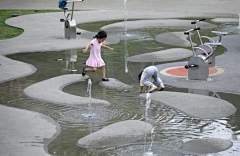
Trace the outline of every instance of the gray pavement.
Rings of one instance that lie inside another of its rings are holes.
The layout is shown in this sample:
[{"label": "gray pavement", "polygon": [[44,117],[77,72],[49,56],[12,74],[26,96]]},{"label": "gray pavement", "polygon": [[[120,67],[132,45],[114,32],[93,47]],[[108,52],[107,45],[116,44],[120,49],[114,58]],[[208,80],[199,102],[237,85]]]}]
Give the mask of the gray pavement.
[{"label": "gray pavement", "polygon": [[54,139],[55,139],[60,132],[60,125],[54,121],[54,120],[47,116],[42,114],[26,110],[9,107],[0,105],[0,131],[1,129],[0,138],[0,155],[3,156],[49,156],[47,145]]},{"label": "gray pavement", "polygon": [[[84,105],[88,107],[89,102],[89,98],[72,95],[64,92],[62,90],[63,87],[71,84],[76,82],[83,81],[89,78],[86,74],[83,78],[83,76],[79,74],[70,74],[66,75],[63,75],[39,82],[32,85],[28,87],[23,90],[26,95],[30,97],[41,101],[45,101],[62,105],[67,105],[76,107],[79,106],[84,106]],[[91,98],[91,105],[96,106],[94,105],[101,106],[108,106],[111,104],[107,101]],[[80,90],[84,91],[83,89]],[[87,90],[87,89],[88,88],[84,89]]]},{"label": "gray pavement", "polygon": [[[193,27],[192,23],[191,25],[191,20],[187,20],[171,19],[156,19],[154,20],[143,20],[131,21],[127,21],[127,23],[126,25],[128,30],[144,29],[159,28],[175,28],[184,29],[188,30],[188,29]],[[110,31],[124,31],[125,27],[124,22],[119,22],[107,25],[106,25],[101,28],[101,30]],[[200,29],[205,29],[216,28],[216,25],[204,22],[202,22],[197,25],[202,28]]]},{"label": "gray pavement", "polygon": [[[188,35],[185,35],[184,32],[166,32],[168,33],[163,33],[156,36],[155,39],[157,41],[161,43],[167,44],[175,46],[186,47],[191,47],[191,45],[188,39]],[[193,42],[193,46],[197,46],[197,44]]]},{"label": "gray pavement", "polygon": [[[230,0],[232,1],[224,0],[210,0],[212,1],[205,0],[183,0],[185,1],[179,0],[161,0],[163,1],[155,0],[127,0],[127,8],[129,11],[134,10],[150,12],[187,12],[200,13],[204,13],[237,14],[239,11],[239,0]],[[40,0],[42,1],[36,0],[0,0],[0,9],[58,9],[58,0]],[[124,0],[86,0],[83,2],[76,3],[76,9],[91,10],[124,10]]]},{"label": "gray pavement", "polygon": [[203,138],[201,139],[197,139],[186,142],[182,145],[182,148],[187,151],[189,151],[195,153],[207,154],[208,153],[217,153],[228,149],[232,147],[233,143],[231,141],[222,139],[214,138]]},{"label": "gray pavement", "polygon": [[[180,111],[189,116],[194,118],[205,119],[216,119],[230,116],[236,112],[236,107],[230,103],[224,100],[208,96],[199,95],[197,94],[185,93],[173,92],[159,91],[157,92],[151,93],[151,100],[155,101],[159,103],[164,104]],[[140,97],[145,99],[146,95],[147,94],[141,94]]]},{"label": "gray pavement", "polygon": [[133,88],[133,87],[118,80],[114,78],[109,78],[109,81],[100,81],[99,84],[101,86],[107,88],[116,90],[121,91],[127,91]]},{"label": "gray pavement", "polygon": [[[9,25],[25,29],[24,33],[19,36],[12,39],[4,40],[0,40],[0,61],[5,64],[0,66],[0,73],[7,73],[6,76],[0,76],[0,83],[4,82],[8,80],[14,79],[31,74],[37,70],[31,65],[24,63],[15,62],[1,56],[15,53],[60,50],[84,47],[92,36],[93,32],[89,32],[82,30],[82,34],[78,40],[67,40],[63,38],[63,25],[58,20],[63,17],[63,13],[43,13],[45,14],[27,15],[9,19],[5,22]],[[205,0],[200,1],[196,0],[185,0],[184,2],[180,0],[168,0],[164,1],[154,0],[147,1],[139,0],[132,0],[127,2],[128,14],[128,19],[179,18],[193,17],[230,18],[238,18],[239,4],[239,0],[233,0],[230,2],[226,0],[222,1],[216,0],[209,1]],[[24,110],[11,109],[6,107],[5,111],[0,113],[2,117],[3,127],[9,126],[10,130],[15,125],[21,127],[12,131],[8,131],[0,134],[0,138],[7,136],[13,140],[20,140],[18,141],[2,142],[2,144],[4,155],[31,155],[47,155],[45,146],[51,141],[43,142],[44,138],[49,138],[59,134],[54,129],[58,124],[48,124],[51,119],[38,121],[33,114],[29,116],[26,113],[17,115]],[[214,77],[212,82],[191,82],[184,79],[172,78],[163,76],[161,77],[166,84],[183,87],[195,88],[228,92],[240,93],[238,86],[239,82],[238,65],[235,64],[240,59],[238,54],[239,48],[239,35],[230,35],[223,38],[223,45],[228,49],[228,53],[217,57],[216,61],[219,66],[225,70],[223,75]],[[75,12],[74,18],[78,23],[82,23],[123,19],[123,1],[115,0],[85,0],[84,2],[76,4],[75,9],[82,9],[87,11]],[[58,4],[56,0],[0,0],[0,9],[57,9]],[[41,134],[42,137],[36,141],[42,142],[41,147],[31,146],[21,146],[31,141],[33,137]],[[19,121],[20,117],[24,118],[25,123],[32,121],[29,125],[48,127],[51,126],[51,128],[35,129],[34,126],[27,128]],[[162,66],[158,66],[159,69],[176,65],[184,65],[187,63],[184,62],[175,64],[167,64]],[[105,44],[113,44],[119,41],[116,39],[111,39]],[[27,70],[24,72],[17,72],[20,68]],[[11,70],[16,72],[10,72],[7,64],[11,65]],[[31,132],[36,132],[36,135],[27,136],[24,134],[35,134]],[[20,143],[16,143],[23,140],[24,144]],[[19,135],[19,131],[24,133]],[[21,154],[17,153],[19,151],[23,152]],[[10,118],[4,118],[8,116]],[[11,122],[11,124],[5,125]]]},{"label": "gray pavement", "polygon": [[126,121],[121,121],[110,125],[105,127],[100,130],[90,134],[78,140],[77,145],[81,147],[94,147],[92,148],[107,147],[119,146],[124,145],[130,143],[144,137],[146,134],[150,134],[151,131],[153,127],[154,126],[149,123],[137,120],[124,120]]},{"label": "gray pavement", "polygon": [[181,59],[189,57],[193,55],[193,52],[187,49],[179,48],[171,48],[173,49],[168,49],[154,52],[148,53],[137,55],[132,56],[128,58],[127,57],[127,61],[132,62],[159,62],[172,61]]},{"label": "gray pavement", "polygon": [[0,55],[0,73],[0,83],[14,79],[27,76],[32,74],[36,72],[37,69],[32,65],[31,64],[27,64],[22,62],[10,59],[6,57]]},{"label": "gray pavement", "polygon": [[239,18],[214,18],[216,19],[211,19],[212,22],[219,23],[232,24],[239,24]]}]

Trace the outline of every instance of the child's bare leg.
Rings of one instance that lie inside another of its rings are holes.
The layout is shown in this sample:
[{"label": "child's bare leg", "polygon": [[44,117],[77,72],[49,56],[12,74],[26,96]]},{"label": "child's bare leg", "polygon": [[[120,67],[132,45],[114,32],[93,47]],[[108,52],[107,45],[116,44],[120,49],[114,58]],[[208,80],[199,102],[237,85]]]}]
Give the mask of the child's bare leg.
[{"label": "child's bare leg", "polygon": [[85,72],[90,71],[90,72],[94,72],[98,69],[95,67],[91,67],[93,68],[85,68]]},{"label": "child's bare leg", "polygon": [[150,86],[147,86],[147,92],[149,92],[150,88]]},{"label": "child's bare leg", "polygon": [[108,81],[110,80],[105,77],[105,66],[102,66],[102,81]]},{"label": "child's bare leg", "polygon": [[105,66],[102,66],[102,78],[106,78],[105,75],[106,71],[105,70]]},{"label": "child's bare leg", "polygon": [[83,76],[85,76],[86,72],[89,71],[94,72],[98,69],[95,67],[91,67],[93,68],[83,68],[82,75]]}]

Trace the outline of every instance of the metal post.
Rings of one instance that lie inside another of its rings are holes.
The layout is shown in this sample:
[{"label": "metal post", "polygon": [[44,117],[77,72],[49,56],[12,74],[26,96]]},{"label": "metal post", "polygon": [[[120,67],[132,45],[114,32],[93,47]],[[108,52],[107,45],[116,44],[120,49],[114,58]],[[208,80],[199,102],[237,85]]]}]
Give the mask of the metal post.
[{"label": "metal post", "polygon": [[72,8],[71,20],[72,22],[73,16],[74,4],[74,3],[73,1]]}]

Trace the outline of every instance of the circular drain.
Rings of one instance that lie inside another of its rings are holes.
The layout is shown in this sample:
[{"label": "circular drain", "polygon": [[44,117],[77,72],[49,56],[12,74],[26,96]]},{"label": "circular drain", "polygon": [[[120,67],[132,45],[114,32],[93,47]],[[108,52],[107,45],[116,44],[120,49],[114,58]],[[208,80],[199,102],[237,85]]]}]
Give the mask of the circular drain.
[{"label": "circular drain", "polygon": [[12,17],[17,17],[19,15],[17,14],[12,14]]},{"label": "circular drain", "polygon": [[[180,66],[176,66],[178,67],[172,67],[161,70],[160,73],[166,76],[181,77],[188,77],[188,69],[185,69],[187,68]],[[209,68],[209,75],[212,76],[221,74],[225,71],[221,68]]]},{"label": "circular drain", "polygon": [[67,60],[64,58],[55,58],[53,59],[48,59],[49,62],[54,62],[52,61],[56,62],[54,61],[58,62],[62,62]]},{"label": "circular drain", "polygon": [[69,69],[69,71],[77,72],[79,70],[75,69]]}]

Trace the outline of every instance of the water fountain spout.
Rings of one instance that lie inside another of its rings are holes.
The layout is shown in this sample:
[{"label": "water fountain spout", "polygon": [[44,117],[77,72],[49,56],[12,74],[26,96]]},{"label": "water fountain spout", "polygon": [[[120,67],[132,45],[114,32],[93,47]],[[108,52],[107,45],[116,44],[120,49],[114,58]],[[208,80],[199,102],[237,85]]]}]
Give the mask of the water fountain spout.
[{"label": "water fountain spout", "polygon": [[148,93],[146,95],[146,104],[145,115],[146,121],[148,117],[148,108],[150,107],[151,101],[151,95],[152,94]]},{"label": "water fountain spout", "polygon": [[88,83],[87,92],[89,95],[89,99],[88,103],[89,109],[89,114],[81,114],[84,116],[89,118],[89,121],[92,116],[91,107],[91,89],[92,83],[91,79],[88,79]]},{"label": "water fountain spout", "polygon": [[149,148],[149,151],[151,151],[152,146],[154,138],[155,138],[155,134],[154,130],[156,129],[152,128],[151,133],[151,144]]},{"label": "water fountain spout", "polygon": [[129,58],[128,54],[127,39],[126,35],[127,31],[127,24],[126,26],[127,18],[127,7],[126,6],[127,0],[124,0],[124,34],[123,32],[124,36],[124,42],[125,56],[125,73],[128,73],[127,60],[128,56]]},{"label": "water fountain spout", "polygon": [[92,123],[91,116],[92,118],[91,104],[91,94],[92,82],[90,78],[88,80],[88,84],[87,91],[89,94],[89,101],[88,106],[89,104],[89,113],[88,117],[89,121],[89,132],[92,133]]},{"label": "water fountain spout", "polygon": [[152,149],[153,139],[154,141],[155,135],[155,131],[154,133],[155,128],[152,128],[151,133],[151,143],[149,148],[147,152],[144,153],[144,156],[155,156],[155,154],[153,154]]},{"label": "water fountain spout", "polygon": [[127,24],[126,26],[127,18],[127,14],[128,14],[127,10],[127,6],[126,3],[127,5],[127,0],[124,0],[124,34],[126,34],[127,30]]},{"label": "water fountain spout", "polygon": [[[88,79],[88,84],[87,91],[89,95],[89,103],[88,104],[90,109],[91,107],[91,89],[92,83],[91,79]],[[91,117],[90,115],[89,117]]]},{"label": "water fountain spout", "polygon": [[[152,94],[148,93],[146,95],[146,102],[145,106],[146,104],[145,113],[145,120],[148,121],[148,110],[150,106],[151,102],[151,95]],[[152,152],[148,150],[149,151],[145,152],[146,140],[147,134],[145,134],[145,138],[144,149],[144,155],[142,156],[154,156],[150,154],[152,154]],[[152,129],[151,133],[152,135],[152,131],[153,131]]]},{"label": "water fountain spout", "polygon": [[91,99],[91,89],[92,83],[91,79],[88,79],[88,84],[87,91],[89,94],[89,99]]},{"label": "water fountain spout", "polygon": [[124,42],[125,56],[125,73],[128,73],[128,67],[127,62],[128,64],[127,58],[129,57],[128,50],[127,42],[126,38]]}]

